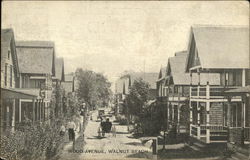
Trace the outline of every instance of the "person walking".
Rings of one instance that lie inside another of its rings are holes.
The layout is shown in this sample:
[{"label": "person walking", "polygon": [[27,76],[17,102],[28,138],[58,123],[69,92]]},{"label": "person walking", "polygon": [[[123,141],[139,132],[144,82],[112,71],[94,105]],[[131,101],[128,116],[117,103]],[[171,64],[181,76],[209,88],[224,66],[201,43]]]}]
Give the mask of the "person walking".
[{"label": "person walking", "polygon": [[111,130],[112,132],[113,137],[116,137],[116,129],[115,125],[113,125]]},{"label": "person walking", "polygon": [[75,137],[75,132],[74,132],[76,128],[76,126],[73,120],[71,118],[71,120],[68,124],[68,128],[67,126],[68,130],[69,138],[70,141],[74,141]]}]

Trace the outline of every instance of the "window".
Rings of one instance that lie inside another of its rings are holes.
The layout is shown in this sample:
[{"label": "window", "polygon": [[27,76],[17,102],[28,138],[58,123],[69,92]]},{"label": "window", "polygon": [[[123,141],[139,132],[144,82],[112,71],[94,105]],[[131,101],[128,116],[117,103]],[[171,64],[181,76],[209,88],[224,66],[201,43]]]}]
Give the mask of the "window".
[{"label": "window", "polygon": [[227,76],[228,80],[228,85],[231,86],[241,86],[242,81],[241,77],[242,79],[241,74],[241,72],[234,71],[236,72],[229,72],[228,74],[228,78]]},{"label": "window", "polygon": [[10,50],[8,50],[8,60],[10,60]]},{"label": "window", "polygon": [[5,86],[7,86],[7,72],[8,64],[6,62],[5,67],[5,73],[4,78],[5,82]]},{"label": "window", "polygon": [[10,87],[12,87],[12,80],[13,78],[12,76],[13,72],[12,74],[13,70],[12,65],[10,65]]},{"label": "window", "polygon": [[226,74],[225,73],[221,73],[220,76],[220,84],[221,86],[225,86],[226,84]]},{"label": "window", "polygon": [[178,93],[178,86],[174,86],[174,93]]}]

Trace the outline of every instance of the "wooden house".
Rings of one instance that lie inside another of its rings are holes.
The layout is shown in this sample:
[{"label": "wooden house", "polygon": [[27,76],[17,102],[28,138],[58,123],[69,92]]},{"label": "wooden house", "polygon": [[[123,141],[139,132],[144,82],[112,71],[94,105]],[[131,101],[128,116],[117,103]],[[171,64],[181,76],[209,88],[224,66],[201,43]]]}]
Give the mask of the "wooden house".
[{"label": "wooden house", "polygon": [[62,115],[65,109],[64,102],[66,99],[66,97],[64,89],[62,83],[63,82],[65,81],[64,64],[64,59],[62,58],[56,58],[55,61],[55,76],[52,77],[53,87],[53,93],[52,95],[54,99],[55,104],[54,105],[55,107],[53,113],[54,116],[57,117],[60,115]]},{"label": "wooden house", "polygon": [[[161,84],[158,84],[159,94],[162,95],[164,104],[166,108],[167,120],[167,131],[175,129],[177,134],[182,133],[186,133],[189,128],[189,99],[190,81],[190,77],[188,73],[185,73],[185,67],[187,55],[187,51],[183,51],[179,52],[176,52],[174,57],[170,57],[168,60],[167,66],[164,72],[165,72],[164,77],[161,77],[160,80]],[[218,75],[214,74],[209,75],[214,78],[211,82],[210,81],[211,85],[218,85],[219,83],[218,79]],[[206,74],[202,74],[200,77],[201,84],[205,84],[206,82],[204,79],[206,78]],[[198,76],[194,74],[193,78],[193,82],[198,82]]]},{"label": "wooden house", "polygon": [[[230,150],[234,150],[236,152],[231,156],[235,159],[246,159],[249,157],[250,153],[249,149],[250,147],[250,97],[250,85],[246,86],[235,89],[229,90],[225,92],[225,96],[227,97],[228,101],[228,107],[230,111],[228,111],[228,117],[231,117],[229,121],[228,120],[228,124],[230,127],[228,129],[229,133],[228,134],[228,140],[227,145]],[[239,113],[241,117],[240,121],[241,125],[241,126],[234,127],[233,121],[235,121],[239,118],[233,116],[234,114],[237,115],[239,114],[235,113],[237,114],[233,113],[238,111],[234,109],[234,103],[230,100],[234,97],[241,97],[242,101],[243,111]]]},{"label": "wooden house", "polygon": [[[35,104],[35,108],[36,112],[35,113],[36,121],[45,121],[49,122],[50,116],[50,110],[49,108],[51,99],[52,91],[52,77],[55,76],[55,52],[54,43],[49,41],[20,41],[16,43],[16,48],[20,74],[19,89],[21,91],[29,94],[31,93],[37,95],[38,99],[37,97]],[[21,99],[22,107],[21,106],[22,113],[22,117],[26,117],[30,120],[30,109],[31,101],[26,99]]]},{"label": "wooden house", "polygon": [[[206,144],[219,143],[226,143],[228,138],[228,132],[230,127],[240,127],[245,126],[246,130],[249,130],[246,125],[250,125],[246,121],[247,115],[245,111],[247,107],[240,96],[235,96],[230,99],[232,105],[228,106],[228,101],[224,94],[227,90],[244,86],[249,85],[250,81],[249,76],[250,76],[249,67],[249,28],[238,26],[193,26],[191,30],[186,67],[186,72],[190,72],[190,81],[191,83],[189,108],[190,106],[190,136],[195,139]],[[219,78],[220,84],[217,86],[212,86],[210,82],[214,79],[210,75],[213,73],[219,74]],[[200,83],[200,77],[201,73],[206,73],[207,76],[205,85]],[[198,75],[198,83],[194,83],[192,80],[193,75]]]},{"label": "wooden house", "polygon": [[8,131],[10,128],[13,132],[14,131],[19,121],[20,123],[24,118],[21,111],[21,99],[26,99],[32,102],[30,108],[31,112],[29,113],[30,117],[30,118],[33,122],[35,120],[34,109],[35,105],[34,104],[37,97],[37,96],[32,93],[28,93],[22,92],[18,90],[19,86],[20,73],[18,60],[16,50],[16,45],[14,35],[14,33],[12,29],[2,29],[1,32],[1,117],[1,133],[4,133],[4,131]]}]

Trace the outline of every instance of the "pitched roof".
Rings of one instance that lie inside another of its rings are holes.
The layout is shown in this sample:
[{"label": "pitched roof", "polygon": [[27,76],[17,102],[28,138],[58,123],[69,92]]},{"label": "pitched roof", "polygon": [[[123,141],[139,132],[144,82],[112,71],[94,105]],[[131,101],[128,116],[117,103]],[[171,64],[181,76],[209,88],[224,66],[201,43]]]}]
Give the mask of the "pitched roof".
[{"label": "pitched roof", "polygon": [[74,77],[74,73],[69,73],[65,74],[65,82],[73,82]]},{"label": "pitched roof", "polygon": [[3,53],[8,53],[9,48],[12,48],[12,58],[15,71],[17,77],[19,77],[19,68],[17,56],[16,52],[15,43],[14,34],[13,29],[9,28],[10,29],[1,29],[1,57]]},{"label": "pitched roof", "polygon": [[[190,78],[190,74],[185,72],[185,67],[187,56],[188,56],[186,51],[182,51],[180,52],[176,52],[176,56],[172,57],[169,58],[168,66],[170,67],[171,72],[170,74],[172,75],[173,79],[175,85],[190,85],[191,80]],[[208,80],[211,85],[219,85],[220,83],[220,78],[219,74],[211,73],[209,74],[205,73],[201,73],[200,75],[200,79],[201,85],[205,85],[206,84]],[[198,76],[197,74],[193,74],[192,76],[192,80],[193,84],[198,84]]]},{"label": "pitched roof", "polygon": [[55,78],[61,81],[64,81],[65,80],[64,69],[64,59],[62,58],[56,58],[55,61],[55,69],[56,73],[55,74]]},{"label": "pitched roof", "polygon": [[[202,68],[219,69],[229,69],[246,68],[250,68],[249,41],[249,27],[245,26],[246,27],[240,26],[194,26],[191,30],[191,35],[193,34],[200,62]],[[187,65],[187,71],[189,68]],[[189,57],[190,55],[192,53],[189,53]]]},{"label": "pitched roof", "polygon": [[129,85],[129,81],[131,82],[131,86],[132,85],[134,81],[139,79],[141,78],[145,81],[149,83],[150,87],[150,89],[156,89],[156,82],[158,77],[158,73],[148,73],[138,72],[135,72],[131,73],[126,74],[128,75],[123,76],[116,81],[116,93],[119,94],[123,93],[124,85],[125,87],[125,93],[128,94],[129,90],[128,92]]},{"label": "pitched roof", "polygon": [[55,55],[54,46],[53,42],[37,41],[18,41],[20,42],[16,42],[16,47],[19,64],[21,74],[22,73],[29,73],[46,74],[50,74],[55,75]]},{"label": "pitched roof", "polygon": [[166,78],[167,74],[167,67],[161,67],[158,77],[158,81],[157,79],[158,82]]}]

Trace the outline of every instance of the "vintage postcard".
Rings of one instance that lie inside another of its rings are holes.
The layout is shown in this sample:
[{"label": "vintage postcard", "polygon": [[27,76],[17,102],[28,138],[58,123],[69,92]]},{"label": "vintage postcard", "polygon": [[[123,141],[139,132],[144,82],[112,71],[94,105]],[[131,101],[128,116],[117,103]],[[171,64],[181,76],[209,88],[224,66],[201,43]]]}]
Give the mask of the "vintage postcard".
[{"label": "vintage postcard", "polygon": [[1,16],[1,127],[0,158],[6,160],[98,160],[121,159],[144,160],[250,160],[250,64],[249,41],[249,2],[245,1],[2,1]]}]

